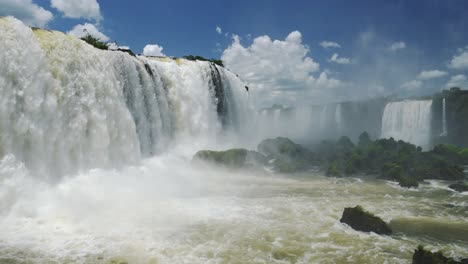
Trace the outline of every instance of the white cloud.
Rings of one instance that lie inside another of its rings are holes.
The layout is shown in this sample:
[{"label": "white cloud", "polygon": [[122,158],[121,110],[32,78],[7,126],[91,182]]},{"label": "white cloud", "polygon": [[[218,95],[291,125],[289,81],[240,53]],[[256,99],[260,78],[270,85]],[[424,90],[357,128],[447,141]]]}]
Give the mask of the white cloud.
[{"label": "white cloud", "polygon": [[329,41],[322,41],[319,45],[323,47],[324,48],[341,48],[341,45],[335,42]]},{"label": "white cloud", "polygon": [[350,63],[350,59],[348,58],[342,57],[338,57],[340,56],[336,53],[335,52],[329,60],[330,62],[334,62],[338,64],[348,64]]},{"label": "white cloud", "polygon": [[109,50],[130,50],[130,47],[128,46],[121,46],[116,43],[116,42],[112,42],[107,44]]},{"label": "white cloud", "polygon": [[0,0],[0,16],[13,16],[20,20],[29,25],[34,26],[44,27],[49,21],[53,19],[53,16],[51,12],[33,3],[32,0]]},{"label": "white cloud", "polygon": [[80,24],[76,25],[73,29],[66,33],[73,35],[80,38],[85,36],[89,34],[90,35],[102,41],[108,41],[109,37],[104,34],[97,29],[94,25],[89,23],[84,23],[86,24]]},{"label": "white cloud", "polygon": [[457,87],[464,88],[468,88],[468,79],[466,75],[460,74],[458,75],[452,76],[446,85],[447,88]]},{"label": "white cloud", "polygon": [[80,18],[93,19],[99,22],[102,18],[100,11],[99,3],[95,0],[51,0],[51,6],[55,8],[63,13],[65,17],[74,18]]},{"label": "white cloud", "polygon": [[155,44],[149,44],[145,46],[143,50],[143,55],[146,56],[166,56],[166,55],[162,53],[163,47],[160,46]]},{"label": "white cloud", "polygon": [[413,91],[418,89],[422,87],[422,81],[416,80],[412,80],[414,81],[410,81],[405,83],[400,87],[402,88],[409,91]]},{"label": "white cloud", "polygon": [[216,31],[218,34],[222,34],[222,29],[218,26],[216,26]]},{"label": "white cloud", "polygon": [[252,96],[257,97],[255,101],[260,105],[266,106],[275,103],[285,104],[293,102],[295,103],[299,100],[306,100],[311,94],[313,90],[328,89],[338,87],[341,83],[339,80],[330,78],[324,71],[317,77],[312,74],[318,72],[320,67],[318,63],[308,56],[309,49],[306,45],[302,44],[302,34],[298,31],[294,31],[289,34],[285,40],[273,40],[268,36],[262,36],[255,38],[250,46],[244,47],[240,42],[240,37],[236,35],[233,36],[233,42],[223,53],[221,58],[226,66],[228,68],[239,75],[241,79],[247,83],[251,89]]},{"label": "white cloud", "polygon": [[394,51],[395,51],[406,48],[406,43],[401,41],[397,42],[395,42],[390,45],[389,50]]},{"label": "white cloud", "polygon": [[457,69],[468,69],[468,49],[464,50],[462,50],[459,54],[454,56],[451,61],[449,65],[450,68]]},{"label": "white cloud", "polygon": [[444,71],[436,70],[431,70],[427,71],[423,71],[418,75],[417,79],[422,80],[426,80],[430,79],[439,78],[448,75],[448,73]]}]

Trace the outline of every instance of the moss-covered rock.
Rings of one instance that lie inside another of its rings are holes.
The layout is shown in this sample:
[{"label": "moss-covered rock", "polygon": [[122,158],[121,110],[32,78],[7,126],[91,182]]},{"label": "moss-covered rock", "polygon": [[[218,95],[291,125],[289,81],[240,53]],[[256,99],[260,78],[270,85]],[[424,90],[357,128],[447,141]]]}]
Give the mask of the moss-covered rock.
[{"label": "moss-covered rock", "polygon": [[395,163],[385,163],[383,167],[382,168],[381,176],[386,179],[391,180],[397,181],[398,182],[400,186],[409,188],[412,187],[418,187],[418,179],[415,177],[411,177],[405,174],[404,170],[403,169],[399,164]]},{"label": "moss-covered rock", "polygon": [[457,182],[448,186],[450,188],[456,191],[461,192],[468,192],[468,184],[465,183],[460,181],[461,182]]},{"label": "moss-covered rock", "polygon": [[266,156],[269,160],[273,160],[272,164],[275,171],[287,173],[292,173],[298,171],[304,170],[310,167],[314,162],[314,153],[298,144],[294,143],[294,142],[287,138],[281,137],[273,139],[268,139],[264,140],[259,144],[257,148],[259,152]]},{"label": "moss-covered rock", "polygon": [[468,264],[468,259],[464,259],[460,261],[457,261],[451,258],[446,257],[439,251],[434,253],[429,251],[425,250],[423,246],[419,245],[417,249],[415,251],[413,255],[412,262],[414,264]]},{"label": "moss-covered rock", "polygon": [[198,161],[203,161],[212,163],[218,165],[224,166],[230,168],[237,169],[254,165],[261,165],[266,163],[266,157],[259,153],[254,151],[250,151],[245,149],[228,149],[230,150],[221,151],[203,150],[199,151],[194,155],[193,160]]},{"label": "moss-covered rock", "polygon": [[388,225],[380,218],[366,211],[359,205],[353,208],[345,208],[340,222],[345,223],[354,229],[359,231],[368,232],[373,232],[379,234],[389,235],[393,232]]}]

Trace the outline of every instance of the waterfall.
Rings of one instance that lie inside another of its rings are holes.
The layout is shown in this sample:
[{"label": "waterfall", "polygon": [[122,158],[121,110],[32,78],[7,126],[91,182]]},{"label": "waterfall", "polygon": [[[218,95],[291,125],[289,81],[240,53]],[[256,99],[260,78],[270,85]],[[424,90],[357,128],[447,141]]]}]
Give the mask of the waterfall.
[{"label": "waterfall", "polygon": [[133,57],[123,52],[99,50],[76,38],[59,32],[36,29],[32,30],[13,17],[0,18],[0,62],[0,150],[0,155],[12,154],[37,173],[48,177],[70,173],[89,168],[113,168],[139,161],[143,157],[150,156],[161,152],[183,140],[204,144],[208,142],[215,143],[217,138],[230,131],[241,133],[242,128],[240,124],[248,122],[250,109],[243,83],[232,73],[212,63],[180,59]]},{"label": "waterfall", "polygon": [[444,97],[442,101],[442,132],[440,136],[448,136],[447,124],[446,115],[446,98]]},{"label": "waterfall", "polygon": [[335,120],[336,126],[339,132],[340,131],[342,130],[342,114],[341,105],[339,102],[336,106],[335,111]]},{"label": "waterfall", "polygon": [[382,119],[382,129],[381,138],[388,138],[392,137],[397,140],[403,140],[422,147],[424,149],[430,148],[432,104],[432,100],[413,100],[411,101],[390,102],[385,107]]}]

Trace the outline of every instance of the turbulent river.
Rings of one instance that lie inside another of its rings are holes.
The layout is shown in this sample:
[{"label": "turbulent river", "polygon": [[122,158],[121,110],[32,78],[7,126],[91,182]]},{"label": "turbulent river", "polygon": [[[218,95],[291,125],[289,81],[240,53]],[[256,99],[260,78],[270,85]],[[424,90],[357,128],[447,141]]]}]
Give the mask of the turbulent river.
[{"label": "turbulent river", "polygon": [[[141,165],[128,167],[122,170],[94,170],[64,179],[60,184],[50,185],[32,181],[24,167],[12,160],[3,159],[0,173],[13,175],[3,183],[13,189],[8,199],[17,199],[9,214],[0,217],[0,263],[9,263],[410,263],[413,251],[420,243],[431,249],[441,249],[447,256],[468,256],[468,199],[466,195],[450,191],[443,182],[430,182],[417,189],[403,189],[392,183],[372,179],[362,180],[351,178],[329,178],[313,172],[289,177],[250,172],[236,173],[203,167],[193,167],[188,160],[177,155],[167,155],[144,160]],[[387,236],[358,232],[339,222],[343,208],[359,204],[390,223],[396,234]],[[8,205],[2,201],[1,207]]]}]

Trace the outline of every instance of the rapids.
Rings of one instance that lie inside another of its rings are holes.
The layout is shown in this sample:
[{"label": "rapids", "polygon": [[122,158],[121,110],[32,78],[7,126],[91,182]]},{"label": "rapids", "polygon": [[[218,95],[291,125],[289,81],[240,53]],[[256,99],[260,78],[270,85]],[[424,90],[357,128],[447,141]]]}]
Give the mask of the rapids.
[{"label": "rapids", "polygon": [[[393,183],[370,179],[360,180],[353,178],[331,178],[313,173],[288,178],[260,173],[235,173],[212,168],[193,167],[188,160],[176,155],[168,154],[144,160],[141,165],[127,167],[121,170],[93,170],[66,178],[58,184],[50,185],[34,181],[23,167],[11,159],[4,159],[0,166],[0,172],[3,178],[2,188],[7,186],[10,191],[5,198],[4,188],[1,201],[8,200],[10,205],[2,204],[0,243],[0,259],[9,263],[409,263],[414,249],[420,244],[428,245],[429,249],[443,250],[446,255],[459,257],[468,255],[468,224],[467,196],[448,190],[445,182],[433,182],[422,185],[418,190],[401,188]],[[395,235],[387,236],[358,232],[338,222],[344,207],[360,205],[391,223]]]}]

